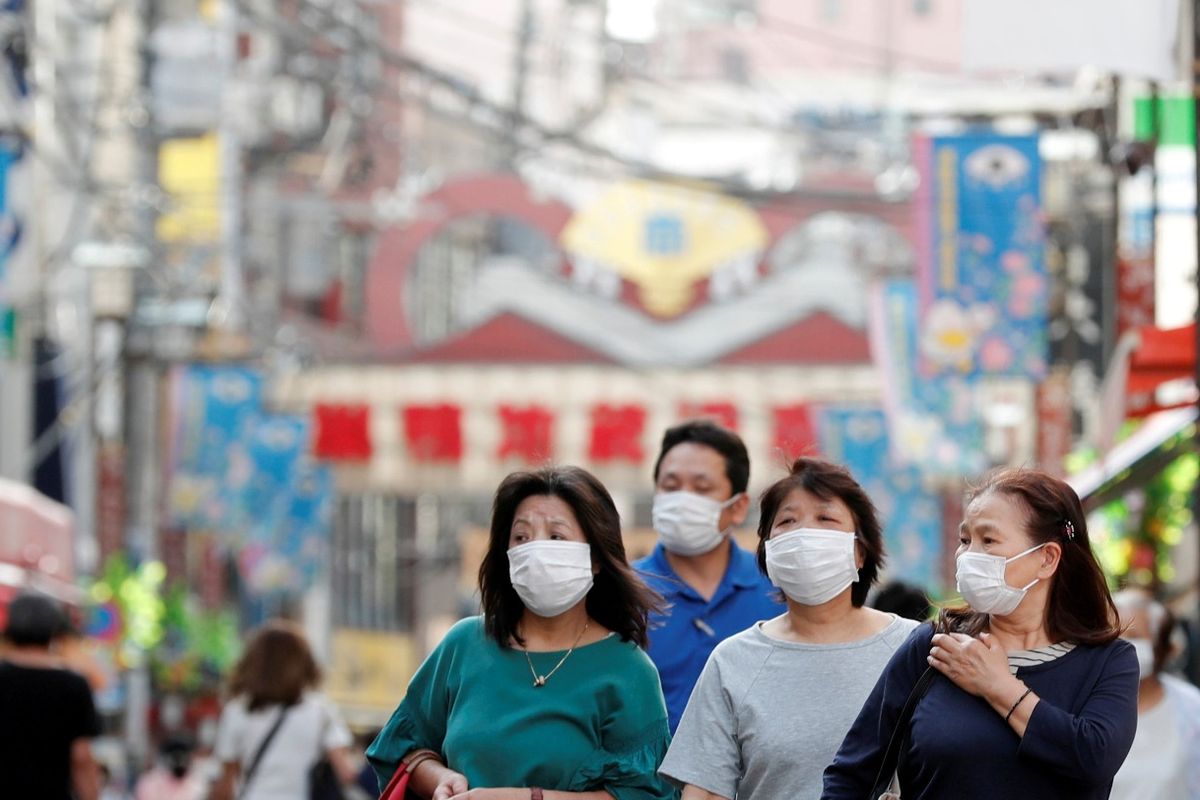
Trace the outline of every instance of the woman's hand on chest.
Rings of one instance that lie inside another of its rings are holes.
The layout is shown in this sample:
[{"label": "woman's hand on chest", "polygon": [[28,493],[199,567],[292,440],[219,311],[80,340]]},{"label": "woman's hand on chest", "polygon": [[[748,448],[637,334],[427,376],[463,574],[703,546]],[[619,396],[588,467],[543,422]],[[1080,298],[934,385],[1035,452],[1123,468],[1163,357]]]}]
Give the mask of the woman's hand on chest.
[{"label": "woman's hand on chest", "polygon": [[983,633],[977,638],[958,633],[934,634],[927,662],[966,692],[987,699],[1004,688],[1006,684],[1015,682],[1009,669],[1007,655],[1002,646],[989,633]]}]

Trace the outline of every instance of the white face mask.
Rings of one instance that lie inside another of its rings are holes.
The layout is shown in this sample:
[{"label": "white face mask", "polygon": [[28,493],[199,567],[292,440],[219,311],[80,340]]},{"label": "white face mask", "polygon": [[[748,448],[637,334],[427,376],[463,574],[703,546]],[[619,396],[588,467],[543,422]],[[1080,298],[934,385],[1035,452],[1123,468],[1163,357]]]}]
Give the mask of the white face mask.
[{"label": "white face mask", "polygon": [[772,536],[766,543],[766,563],[768,575],[773,584],[781,589],[787,597],[802,605],[813,606],[825,603],[837,596],[858,579],[858,569],[855,557],[855,535],[850,532],[823,529],[801,528]]},{"label": "white face mask", "polygon": [[574,606],[587,595],[593,584],[592,562],[589,543],[554,540],[541,540],[524,543],[508,550],[510,580],[515,590],[526,607],[537,616],[548,618],[558,616]]},{"label": "white face mask", "polygon": [[1155,660],[1152,642],[1148,639],[1142,638],[1132,638],[1128,640],[1135,650],[1139,668],[1139,678],[1144,679],[1153,675],[1155,671]]},{"label": "white face mask", "polygon": [[722,511],[737,501],[741,494],[736,494],[724,503],[705,496],[685,491],[676,491],[655,494],[652,510],[653,525],[664,547],[672,553],[683,556],[694,556],[709,552],[721,544],[726,534],[719,527],[719,519]]},{"label": "white face mask", "polygon": [[1022,588],[1011,587],[1005,580],[1005,565],[1045,546],[1045,542],[1007,559],[1002,556],[983,553],[964,552],[958,556],[956,564],[957,589],[969,605],[978,612],[1003,616],[1012,613],[1018,606],[1029,589],[1037,583],[1038,578]]}]

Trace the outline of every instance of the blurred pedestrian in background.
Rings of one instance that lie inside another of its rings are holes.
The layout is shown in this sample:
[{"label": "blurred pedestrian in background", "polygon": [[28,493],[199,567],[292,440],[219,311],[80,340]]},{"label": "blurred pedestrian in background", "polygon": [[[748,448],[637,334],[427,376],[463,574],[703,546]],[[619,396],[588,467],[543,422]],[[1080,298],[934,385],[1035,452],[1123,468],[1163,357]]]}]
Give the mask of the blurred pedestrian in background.
[{"label": "blurred pedestrian in background", "polygon": [[367,754],[385,786],[399,767],[410,771],[412,790],[421,798],[487,800],[589,798],[593,800],[652,800],[675,797],[674,789],[655,773],[669,742],[667,715],[655,668],[640,647],[645,645],[648,613],[660,601],[627,563],[618,512],[609,493],[595,477],[578,467],[555,467],[508,475],[495,494],[488,549],[478,572],[483,615],[458,622],[416,672],[401,703]]},{"label": "blurred pedestrian in background", "polygon": [[1118,593],[1115,598],[1125,636],[1134,646],[1139,665],[1138,727],[1130,753],[1114,780],[1112,798],[1119,800],[1150,798],[1157,800],[1200,800],[1200,689],[1163,671],[1174,654],[1173,634],[1175,622],[1169,610],[1142,589],[1127,589]]},{"label": "blurred pedestrian in background", "polygon": [[914,621],[863,607],[885,557],[881,526],[871,499],[845,468],[821,460],[802,458],[793,463],[790,473],[765,491],[760,502],[758,566],[787,597],[787,613],[757,624],[717,645],[701,675],[660,771],[683,787],[683,800],[744,797],[814,799],[820,796],[822,770],[829,763],[887,662],[916,626]]},{"label": "blurred pedestrian in background", "polygon": [[926,592],[917,586],[901,581],[891,581],[880,588],[868,602],[871,607],[884,612],[893,613],[901,617],[919,622],[929,621],[932,616],[933,607]]},{"label": "blurred pedestrian in background", "polygon": [[103,760],[99,760],[100,784],[99,800],[127,800],[130,796],[126,788],[125,782],[113,774],[113,772]]},{"label": "blurred pedestrian in background", "polygon": [[[369,797],[377,797],[381,790],[374,768],[369,761],[365,761],[361,766],[356,777],[356,785]],[[378,727],[364,733],[360,733],[356,738],[356,745],[361,752],[365,752],[372,742],[377,738],[381,731]]]},{"label": "blurred pedestrian in background", "polygon": [[[1045,472],[1008,468],[989,475],[972,494],[961,526],[957,562],[957,586],[968,605],[942,611],[935,626],[921,626],[890,662],[825,774],[824,798],[861,800],[871,795],[877,774],[888,780],[898,765],[899,785],[905,797],[1046,800],[1066,798],[1108,798],[1114,776],[1131,747],[1137,722],[1138,666],[1133,646],[1119,638],[1119,620],[1103,574],[1091,549],[1082,505],[1072,487]],[[883,763],[892,736],[901,745],[897,766]],[[901,711],[911,696],[916,703],[909,725],[901,721]]]},{"label": "blurred pedestrian in background", "polygon": [[316,690],[322,676],[302,631],[291,622],[271,621],[254,633],[235,667],[229,684],[230,697],[221,714],[214,754],[224,767],[213,793],[213,800],[295,800],[308,797],[314,770],[327,761],[340,784],[353,784],[356,768],[348,750],[353,738],[327,699]]},{"label": "blurred pedestrian in background", "polygon": [[784,609],[766,578],[760,573],[752,554],[742,549],[730,536],[730,530],[744,522],[751,502],[747,493],[750,465],[747,449],[738,435],[709,421],[690,421],[666,430],[654,470],[655,490],[652,517],[659,541],[651,555],[634,563],[651,587],[668,601],[665,611],[652,614],[648,653],[658,669],[674,733],[695,684],[716,644],[759,621],[779,615]]},{"label": "blurred pedestrian in background", "polygon": [[200,775],[194,770],[192,761],[195,747],[190,737],[182,734],[174,734],[165,738],[160,746],[157,763],[138,780],[135,789],[135,800],[203,800],[209,787]]},{"label": "blurred pedestrian in background", "polygon": [[8,607],[8,619],[4,634],[7,646],[0,653],[0,796],[44,800],[98,800],[102,775],[89,743],[100,731],[91,690],[85,678],[67,668],[55,652],[56,641],[67,632],[67,616],[59,603],[41,594],[28,593],[17,596]]}]

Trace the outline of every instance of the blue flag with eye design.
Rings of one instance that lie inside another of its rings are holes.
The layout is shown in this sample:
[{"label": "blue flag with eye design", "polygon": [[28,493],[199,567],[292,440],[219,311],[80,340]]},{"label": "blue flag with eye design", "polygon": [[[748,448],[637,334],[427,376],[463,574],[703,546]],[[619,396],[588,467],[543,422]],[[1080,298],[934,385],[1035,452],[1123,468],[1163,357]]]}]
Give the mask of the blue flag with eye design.
[{"label": "blue flag with eye design", "polygon": [[1047,314],[1048,291],[1041,183],[1042,175],[1037,136],[1007,136],[989,132],[919,139],[914,150],[923,179],[917,226],[921,320],[919,339],[922,373],[927,376],[1003,376],[1039,379],[1046,375],[1048,353]]}]

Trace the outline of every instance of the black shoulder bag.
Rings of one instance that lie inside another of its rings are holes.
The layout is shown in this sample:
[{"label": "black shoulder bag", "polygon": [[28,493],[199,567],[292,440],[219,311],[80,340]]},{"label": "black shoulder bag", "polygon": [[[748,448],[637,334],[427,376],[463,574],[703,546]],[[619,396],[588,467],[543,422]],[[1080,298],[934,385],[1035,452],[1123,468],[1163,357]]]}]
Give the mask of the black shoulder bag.
[{"label": "black shoulder bag", "polygon": [[339,776],[334,768],[328,752],[325,748],[325,739],[330,727],[334,724],[329,710],[323,703],[319,706],[321,717],[318,747],[318,758],[308,772],[309,800],[347,800],[351,796],[348,791],[342,784]]},{"label": "black shoulder bag", "polygon": [[292,706],[285,705],[270,729],[262,740],[248,765],[242,781],[242,788],[237,797],[241,798],[245,796],[246,790],[258,768],[265,753],[281,727]]},{"label": "black shoulder bag", "polygon": [[911,691],[898,717],[868,800],[878,800],[897,796],[889,791],[892,779],[898,768],[900,756],[907,744],[913,715],[919,701],[936,675],[936,671],[928,666]]}]

